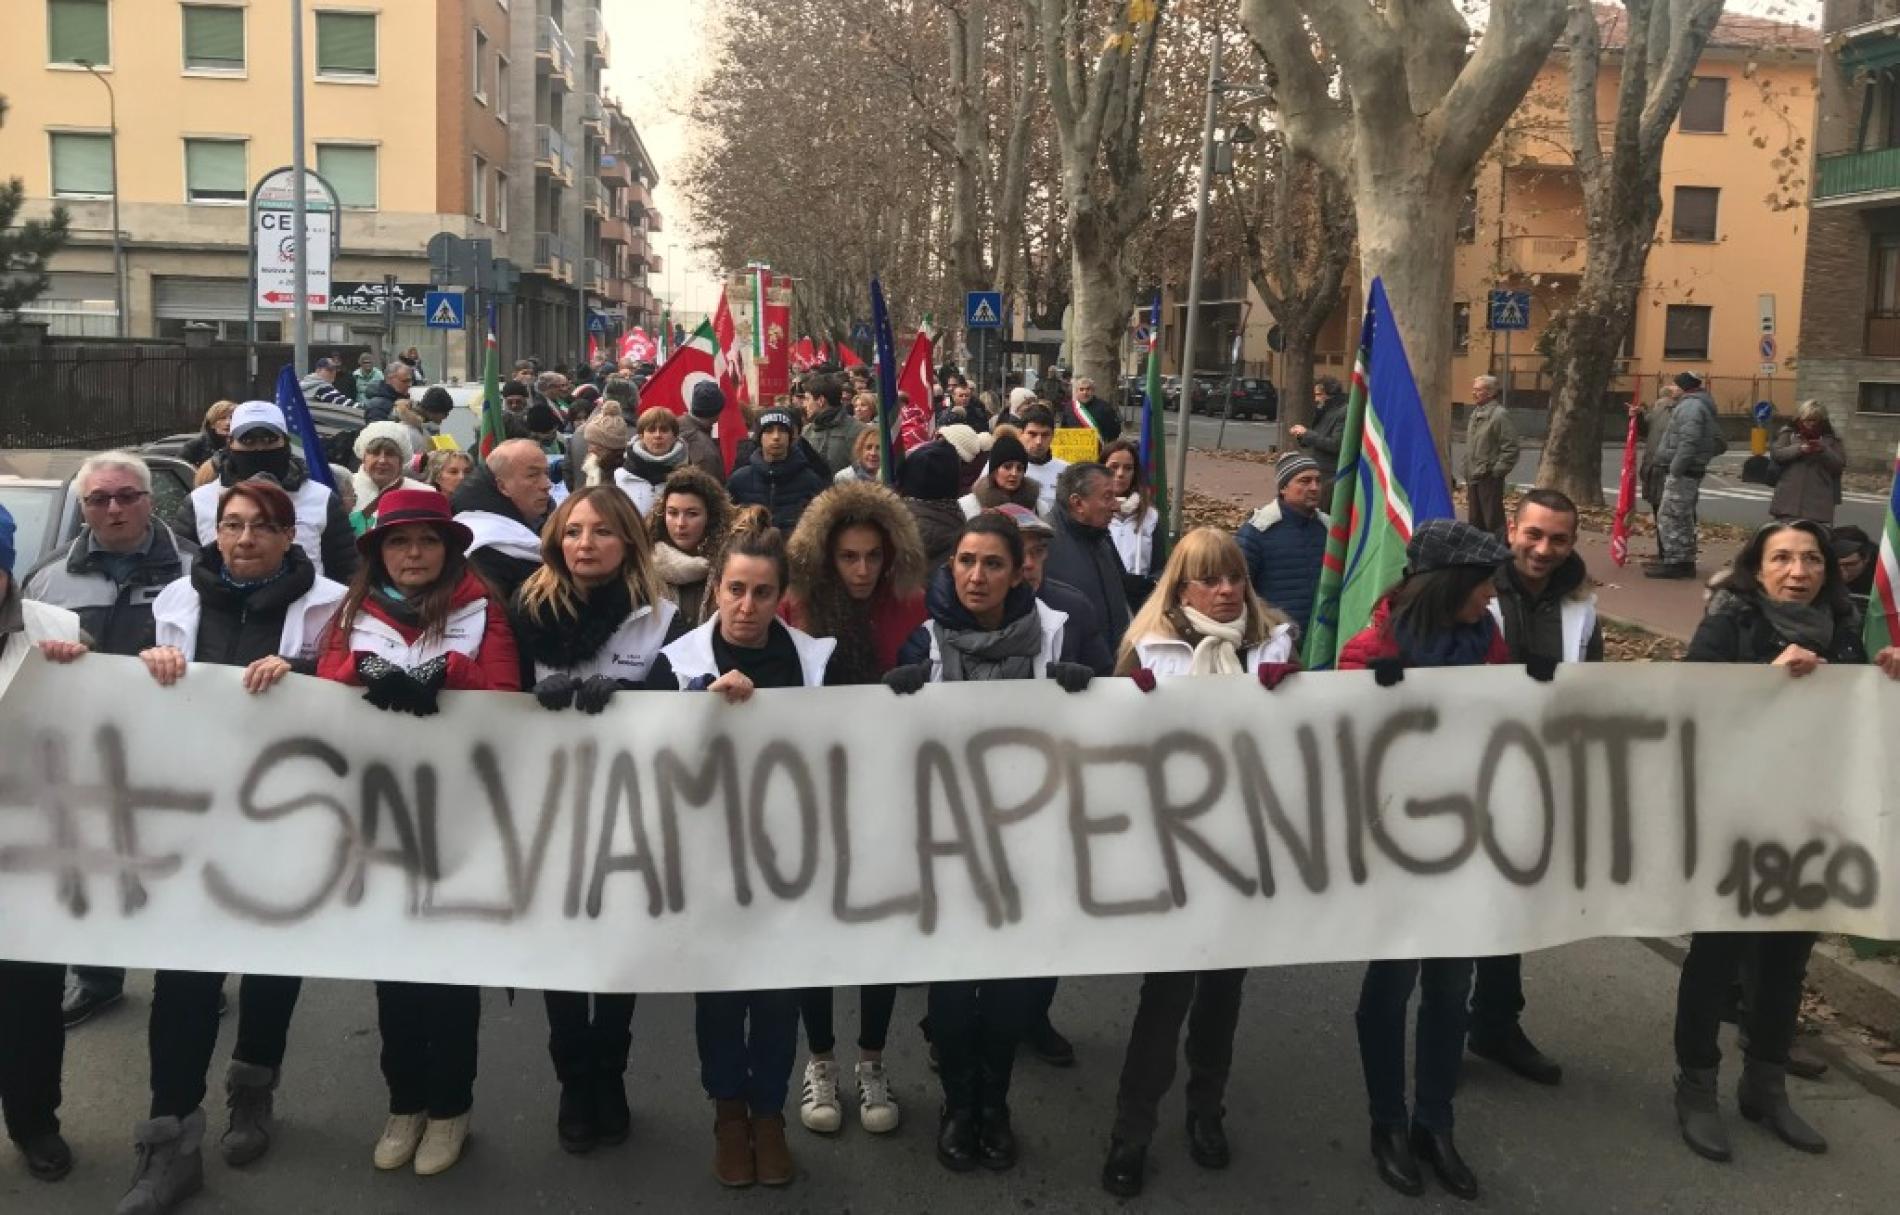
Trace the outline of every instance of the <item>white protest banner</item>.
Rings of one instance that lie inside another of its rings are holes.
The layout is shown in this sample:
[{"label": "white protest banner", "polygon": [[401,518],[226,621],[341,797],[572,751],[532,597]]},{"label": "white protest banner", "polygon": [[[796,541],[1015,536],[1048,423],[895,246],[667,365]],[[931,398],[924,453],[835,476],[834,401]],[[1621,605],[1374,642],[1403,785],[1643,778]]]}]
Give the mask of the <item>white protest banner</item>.
[{"label": "white protest banner", "polygon": [[699,990],[1220,967],[1523,951],[1585,937],[1728,929],[1810,929],[1900,938],[1894,790],[1900,691],[1873,670],[1826,670],[1800,681],[1765,667],[1568,666],[1547,686],[1512,668],[1414,672],[1388,690],[1364,674],[1301,674],[1271,693],[1247,676],[1171,681],[1149,695],[1119,678],[1072,697],[1045,682],[935,686],[903,699],[880,687],[762,693],[738,707],[705,693],[623,693],[603,716],[545,712],[526,695],[445,694],[441,715],[423,721],[371,709],[354,690],[295,676],[259,698],[241,692],[237,670],[195,665],[180,686],[160,689],[135,662],[96,655],[56,668],[32,655],[0,702],[0,956],[48,961],[591,990]]}]

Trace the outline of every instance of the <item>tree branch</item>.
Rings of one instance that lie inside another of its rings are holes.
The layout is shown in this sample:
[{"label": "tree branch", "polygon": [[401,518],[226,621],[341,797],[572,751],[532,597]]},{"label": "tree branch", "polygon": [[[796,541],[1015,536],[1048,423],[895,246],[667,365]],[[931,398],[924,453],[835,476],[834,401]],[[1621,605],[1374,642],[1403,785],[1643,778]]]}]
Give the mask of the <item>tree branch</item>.
[{"label": "tree branch", "polygon": [[1567,0],[1516,0],[1491,6],[1489,23],[1477,48],[1435,110],[1432,123],[1436,133],[1443,173],[1463,180],[1468,177],[1545,62],[1567,15]]}]

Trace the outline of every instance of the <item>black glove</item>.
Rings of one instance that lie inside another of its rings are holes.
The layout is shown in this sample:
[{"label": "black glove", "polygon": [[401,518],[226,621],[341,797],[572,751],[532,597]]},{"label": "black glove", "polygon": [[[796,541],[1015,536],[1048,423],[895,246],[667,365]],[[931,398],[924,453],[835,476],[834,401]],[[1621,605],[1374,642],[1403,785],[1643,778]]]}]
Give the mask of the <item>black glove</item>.
[{"label": "black glove", "polygon": [[1534,680],[1547,683],[1555,679],[1558,663],[1551,657],[1534,655],[1527,657],[1525,664],[1527,672]]},{"label": "black glove", "polygon": [[1048,677],[1057,683],[1065,692],[1076,693],[1083,691],[1089,686],[1093,676],[1092,669],[1082,664],[1058,661],[1049,663],[1046,669]]},{"label": "black glove", "polygon": [[370,653],[358,653],[355,663],[355,670],[365,687],[365,700],[383,711],[397,710],[403,697],[404,685],[411,682],[407,673],[401,668],[381,657]]},{"label": "black glove", "polygon": [[929,681],[930,667],[928,663],[921,663],[895,667],[883,676],[883,683],[898,695],[908,695],[915,694]]},{"label": "black glove", "polygon": [[686,684],[684,690],[697,691],[706,691],[716,679],[711,674],[703,674],[694,678]]},{"label": "black glove", "polygon": [[1404,669],[1402,661],[1395,657],[1373,659],[1369,664],[1369,668],[1374,672],[1377,683],[1382,687],[1390,687],[1398,684],[1404,680]]},{"label": "black glove", "polygon": [[629,682],[618,680],[611,676],[598,675],[582,680],[573,692],[573,701],[575,708],[588,715],[597,715],[605,709],[617,691],[638,686]]},{"label": "black glove", "polygon": [[392,681],[389,693],[389,708],[421,717],[433,715],[439,711],[437,695],[446,678],[448,659],[444,655],[409,671],[399,671],[399,678]]},{"label": "black glove", "polygon": [[543,708],[552,711],[568,708],[574,701],[579,682],[572,675],[557,672],[537,682],[531,692]]}]

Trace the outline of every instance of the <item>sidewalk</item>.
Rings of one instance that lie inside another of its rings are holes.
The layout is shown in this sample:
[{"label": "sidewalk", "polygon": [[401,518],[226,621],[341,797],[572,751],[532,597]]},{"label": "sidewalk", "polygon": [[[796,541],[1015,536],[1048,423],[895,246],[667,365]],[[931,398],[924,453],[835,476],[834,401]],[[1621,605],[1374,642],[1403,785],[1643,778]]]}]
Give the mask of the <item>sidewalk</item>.
[{"label": "sidewalk", "polygon": [[[1736,541],[1707,543],[1698,559],[1703,578],[1692,580],[1656,580],[1643,577],[1641,563],[1653,554],[1653,536],[1633,536],[1629,564],[1619,569],[1610,559],[1608,534],[1584,530],[1576,548],[1597,583],[1598,609],[1607,618],[1687,643],[1703,615],[1704,581],[1732,558],[1741,545]],[[1254,460],[1189,451],[1187,484],[1193,492],[1252,511],[1275,494],[1271,466]]]}]

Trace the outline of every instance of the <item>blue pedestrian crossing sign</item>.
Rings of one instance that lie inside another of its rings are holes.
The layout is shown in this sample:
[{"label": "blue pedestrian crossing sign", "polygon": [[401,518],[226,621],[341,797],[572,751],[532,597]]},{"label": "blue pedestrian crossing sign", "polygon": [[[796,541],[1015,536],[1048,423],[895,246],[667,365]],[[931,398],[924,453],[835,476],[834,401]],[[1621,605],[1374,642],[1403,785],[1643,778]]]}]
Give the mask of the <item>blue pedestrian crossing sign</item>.
[{"label": "blue pedestrian crossing sign", "polygon": [[590,311],[588,326],[589,332],[597,334],[605,334],[608,328],[607,319],[602,313]]},{"label": "blue pedestrian crossing sign", "polygon": [[1002,293],[998,291],[974,291],[966,293],[965,325],[970,329],[1000,329],[1002,325]]},{"label": "blue pedestrian crossing sign", "polygon": [[852,330],[851,341],[858,343],[871,343],[874,339],[871,325],[863,321],[857,321]]},{"label": "blue pedestrian crossing sign", "polygon": [[1525,291],[1492,290],[1488,298],[1488,327],[1495,331],[1520,331],[1529,328],[1530,302],[1530,293]]},{"label": "blue pedestrian crossing sign", "polygon": [[458,291],[431,291],[426,293],[424,312],[427,327],[431,329],[462,329],[466,327],[465,295]]}]

